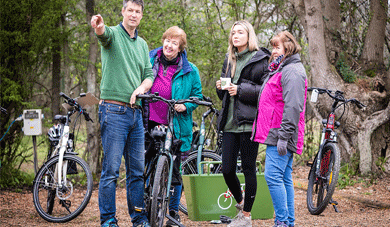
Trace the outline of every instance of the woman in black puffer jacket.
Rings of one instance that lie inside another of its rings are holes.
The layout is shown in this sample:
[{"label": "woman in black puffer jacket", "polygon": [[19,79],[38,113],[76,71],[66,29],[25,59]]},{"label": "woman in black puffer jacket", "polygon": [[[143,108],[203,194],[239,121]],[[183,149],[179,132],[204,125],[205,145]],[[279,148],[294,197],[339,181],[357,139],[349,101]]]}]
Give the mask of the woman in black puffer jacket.
[{"label": "woman in black puffer jacket", "polygon": [[[237,217],[229,226],[251,226],[251,214],[250,214],[255,197],[257,188],[256,173],[256,161],[258,150],[258,143],[250,141],[253,124],[257,110],[257,102],[262,84],[268,71],[268,61],[271,53],[265,48],[259,48],[257,44],[257,37],[251,24],[246,21],[237,21],[232,26],[229,38],[229,47],[227,55],[223,65],[221,78],[231,78],[231,84],[226,90],[222,90],[221,84],[221,80],[216,81],[216,90],[219,97],[222,101],[222,107],[218,120],[218,127],[219,131],[223,131],[222,148],[222,157],[223,173],[225,181],[237,202],[236,208],[240,211]],[[245,198],[243,198],[241,191],[240,182],[236,174],[237,158],[239,150],[241,153],[242,166],[245,178]]]}]

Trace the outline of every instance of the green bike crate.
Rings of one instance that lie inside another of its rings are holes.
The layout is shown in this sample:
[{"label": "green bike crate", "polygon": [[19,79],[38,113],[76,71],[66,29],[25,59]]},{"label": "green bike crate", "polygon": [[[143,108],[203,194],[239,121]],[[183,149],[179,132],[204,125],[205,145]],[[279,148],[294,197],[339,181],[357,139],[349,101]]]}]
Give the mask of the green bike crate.
[{"label": "green bike crate", "polygon": [[[193,221],[200,221],[219,220],[221,215],[225,215],[233,218],[237,213],[235,206],[236,202],[233,196],[228,192],[228,188],[225,182],[222,174],[190,174],[190,175],[182,175],[184,187],[189,219]],[[273,219],[274,210],[271,197],[263,173],[257,173],[257,191],[256,196],[251,213],[252,219]],[[243,173],[238,173],[237,175],[243,188],[245,181]],[[215,163],[222,163],[220,162],[210,161],[212,162],[200,162],[203,164],[209,165]]]}]

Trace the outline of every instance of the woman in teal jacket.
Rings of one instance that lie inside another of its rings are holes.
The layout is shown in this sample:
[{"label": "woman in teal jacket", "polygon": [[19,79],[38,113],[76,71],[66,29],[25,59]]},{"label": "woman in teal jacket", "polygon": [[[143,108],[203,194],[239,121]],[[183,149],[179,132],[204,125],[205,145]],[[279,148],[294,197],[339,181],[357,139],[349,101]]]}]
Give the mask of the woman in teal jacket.
[{"label": "woman in teal jacket", "polygon": [[[167,99],[173,99],[178,100],[193,97],[202,98],[202,88],[198,69],[195,65],[188,61],[185,49],[186,45],[186,33],[177,26],[173,26],[164,33],[162,38],[163,46],[151,51],[149,54],[153,68],[154,82],[150,92],[159,92],[159,95]],[[182,140],[180,151],[174,162],[174,169],[172,183],[174,190],[174,195],[170,197],[169,211],[170,215],[179,221],[178,209],[182,186],[182,182],[180,174],[180,164],[182,153],[188,154],[191,148],[192,134],[192,112],[197,108],[197,104],[189,103],[176,105],[175,109],[178,113],[173,119],[175,138]],[[146,105],[145,112],[147,127],[149,131],[157,125],[168,125],[168,105],[159,101]],[[170,226],[174,223],[168,219],[167,226]]]}]

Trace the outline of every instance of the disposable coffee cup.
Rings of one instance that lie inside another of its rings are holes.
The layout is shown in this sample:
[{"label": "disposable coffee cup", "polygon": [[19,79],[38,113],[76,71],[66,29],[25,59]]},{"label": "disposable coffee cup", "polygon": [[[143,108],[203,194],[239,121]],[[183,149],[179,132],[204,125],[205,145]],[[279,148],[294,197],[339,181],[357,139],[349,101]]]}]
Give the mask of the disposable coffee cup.
[{"label": "disposable coffee cup", "polygon": [[225,90],[229,88],[230,87],[231,79],[232,78],[220,78],[221,82],[221,86],[222,90]]}]

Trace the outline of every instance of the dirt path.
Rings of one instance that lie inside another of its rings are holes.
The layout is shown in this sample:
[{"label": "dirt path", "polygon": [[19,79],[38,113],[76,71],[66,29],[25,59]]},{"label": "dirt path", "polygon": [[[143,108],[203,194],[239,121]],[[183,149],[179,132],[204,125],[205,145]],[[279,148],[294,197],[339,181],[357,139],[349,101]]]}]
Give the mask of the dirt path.
[{"label": "dirt path", "polygon": [[[296,198],[295,202],[296,222],[296,226],[343,226],[390,226],[390,178],[379,179],[377,183],[367,187],[362,183],[341,190],[337,189],[334,198],[339,204],[338,208],[341,213],[336,213],[332,207],[328,207],[321,215],[317,216],[310,215],[306,207],[306,203],[307,167],[298,167],[294,169],[295,192]],[[20,193],[5,191],[0,191],[0,226],[99,226],[99,216],[97,187],[94,187],[92,197],[87,207],[81,215],[71,222],[62,224],[57,224],[49,223],[42,219],[35,210],[32,200],[32,195],[30,191]],[[120,227],[127,226],[131,226],[130,218],[127,212],[126,197],[125,189],[118,187],[117,200],[117,215]],[[181,214],[183,224],[188,227],[202,226],[219,227],[225,227],[225,224],[211,224],[208,222],[197,222],[189,220],[185,215]],[[253,226],[273,226],[273,220],[253,220]]]}]

